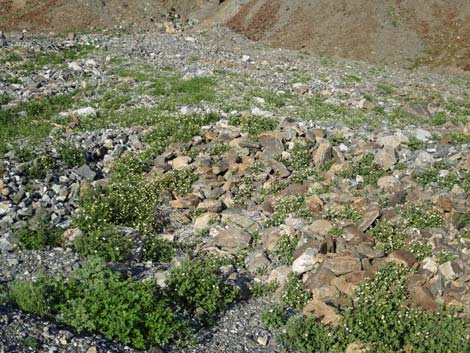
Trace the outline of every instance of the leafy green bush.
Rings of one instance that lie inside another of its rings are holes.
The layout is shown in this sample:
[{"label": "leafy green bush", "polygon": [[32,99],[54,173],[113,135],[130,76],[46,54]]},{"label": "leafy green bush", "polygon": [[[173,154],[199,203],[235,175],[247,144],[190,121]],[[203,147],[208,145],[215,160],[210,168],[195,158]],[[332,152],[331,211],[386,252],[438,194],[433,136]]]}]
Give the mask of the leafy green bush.
[{"label": "leafy green bush", "polygon": [[145,240],[144,247],[144,253],[143,258],[145,261],[162,262],[170,262],[173,258],[175,254],[175,247],[173,243],[164,239],[157,237],[149,237]]},{"label": "leafy green bush", "polygon": [[282,305],[278,304],[274,304],[269,307],[262,312],[261,318],[263,322],[268,328],[272,329],[276,329],[281,327],[285,325],[287,320],[287,311]]},{"label": "leafy green bush", "polygon": [[284,292],[281,298],[283,304],[294,309],[301,310],[304,306],[311,298],[311,293],[305,290],[303,282],[294,274],[292,272],[289,276],[284,288]]},{"label": "leafy green bush", "polygon": [[443,226],[444,222],[442,214],[439,210],[432,208],[419,204],[409,204],[401,209],[400,212],[405,221],[407,226],[416,228],[435,227]]},{"label": "leafy green bush", "polygon": [[174,297],[186,308],[193,313],[199,310],[203,311],[202,319],[206,321],[210,320],[221,311],[225,309],[227,305],[233,302],[238,297],[238,288],[225,283],[217,274],[218,270],[220,266],[220,262],[216,259],[210,257],[208,258],[197,258],[190,260],[186,260],[180,267],[173,269],[168,280],[168,285],[172,292]]},{"label": "leafy green bush", "polygon": [[30,162],[24,172],[26,176],[30,179],[44,179],[46,176],[48,171],[54,168],[55,164],[54,159],[47,154],[36,158]]},{"label": "leafy green bush", "polygon": [[261,132],[272,131],[277,127],[279,123],[278,119],[269,117],[245,117],[231,116],[229,119],[229,124],[231,125],[240,127],[241,131],[246,133],[253,137],[257,137]]},{"label": "leafy green bush", "polygon": [[281,264],[287,265],[291,265],[293,260],[294,254],[299,240],[299,236],[297,234],[293,236],[285,235],[281,237],[273,252],[278,258]]},{"label": "leafy green bush", "polygon": [[166,344],[184,331],[184,324],[170,307],[168,301],[162,293],[155,292],[153,284],[134,281],[130,279],[121,281],[118,274],[114,273],[98,261],[91,261],[81,269],[75,272],[67,282],[63,282],[63,298],[59,308],[61,321],[75,328],[78,332],[87,331],[96,331],[111,339],[142,349],[150,346]]},{"label": "leafy green bush", "polygon": [[400,249],[404,244],[406,236],[403,228],[397,225],[390,222],[385,221],[381,221],[376,223],[373,227],[368,230],[368,234],[369,234],[378,242],[380,247],[387,253]]},{"label": "leafy green bush", "polygon": [[74,244],[75,250],[79,253],[81,257],[86,258],[92,256],[97,256],[108,262],[125,262],[131,255],[132,250],[135,245],[133,239],[127,237],[111,225],[103,225],[102,227],[93,229],[89,231],[84,232],[74,240]]},{"label": "leafy green bush", "polygon": [[85,151],[81,148],[70,142],[59,145],[58,151],[60,158],[67,166],[72,167],[76,167],[84,164],[86,160],[86,155]]},{"label": "leafy green bush", "polygon": [[276,281],[268,283],[260,282],[255,282],[251,285],[250,290],[251,296],[254,297],[265,297],[273,293],[277,289],[279,285]]},{"label": "leafy green bush", "polygon": [[284,198],[277,202],[274,206],[274,211],[270,218],[266,223],[266,226],[272,227],[273,226],[278,226],[283,223],[288,216],[292,214],[296,217],[308,219],[312,217],[312,213],[305,203],[305,199],[303,195],[299,196],[292,196]]},{"label": "leafy green bush", "polygon": [[109,339],[113,339],[140,349],[163,345],[185,336],[190,332],[186,322],[180,318],[170,306],[169,300],[165,293],[155,289],[154,284],[147,282],[138,282],[131,279],[123,280],[119,274],[113,272],[99,260],[93,258],[80,269],[73,272],[67,280],[61,279],[51,279],[43,276],[36,281],[15,281],[10,284],[10,293],[11,301],[24,311],[44,316],[50,316],[70,326],[79,332],[97,332]]},{"label": "leafy green bush", "polygon": [[9,283],[8,290],[9,301],[17,305],[23,311],[36,314],[42,316],[52,315],[55,311],[55,306],[58,300],[58,287],[54,281],[44,275],[40,275],[35,281],[15,280]]},{"label": "leafy green bush", "polygon": [[377,164],[374,161],[374,154],[369,153],[353,160],[351,164],[350,169],[341,173],[341,177],[352,179],[359,175],[363,177],[364,181],[364,185],[372,185],[377,183],[378,179],[385,175],[385,171]]},{"label": "leafy green bush", "polygon": [[46,222],[42,222],[36,226],[29,225],[16,231],[14,236],[17,245],[20,249],[33,250],[43,250],[49,248],[60,246],[62,242],[62,234],[61,230],[57,228],[52,226]]}]

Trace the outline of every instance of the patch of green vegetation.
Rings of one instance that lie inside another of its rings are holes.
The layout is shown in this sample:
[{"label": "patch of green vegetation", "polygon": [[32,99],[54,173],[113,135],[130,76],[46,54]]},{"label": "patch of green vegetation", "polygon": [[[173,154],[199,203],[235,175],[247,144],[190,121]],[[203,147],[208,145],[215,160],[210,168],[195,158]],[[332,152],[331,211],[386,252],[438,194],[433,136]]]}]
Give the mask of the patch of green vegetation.
[{"label": "patch of green vegetation", "polygon": [[71,142],[61,144],[58,148],[59,158],[69,167],[77,167],[84,164],[86,161],[86,153],[84,149],[75,145],[75,144]]},{"label": "patch of green vegetation", "polygon": [[266,223],[266,226],[271,227],[277,226],[281,225],[290,214],[294,215],[296,217],[308,219],[312,217],[312,213],[305,203],[305,199],[303,195],[299,196],[295,196],[287,197],[277,202],[274,206],[274,211],[270,218]]},{"label": "patch of green vegetation", "polygon": [[338,133],[336,133],[327,137],[328,141],[333,145],[338,145],[345,142],[345,140],[346,140],[344,136]]},{"label": "patch of green vegetation", "polygon": [[387,253],[397,250],[403,247],[405,242],[406,236],[403,227],[386,221],[379,221],[368,230],[368,234],[372,236],[378,243],[379,246]]},{"label": "patch of green vegetation", "polygon": [[162,153],[167,146],[175,142],[188,142],[196,135],[200,134],[202,126],[213,123],[219,119],[215,114],[210,114],[206,115],[194,115],[176,118],[174,119],[162,116],[152,123],[152,131],[147,134],[144,138],[144,142],[148,143],[156,154]]},{"label": "patch of green vegetation", "polygon": [[289,181],[293,183],[301,183],[306,180],[312,177],[316,176],[316,171],[313,162],[312,154],[313,144],[312,142],[296,141],[290,151],[290,159],[280,159],[279,161],[285,165],[288,169],[292,171]]},{"label": "patch of green vegetation", "polygon": [[344,220],[351,220],[356,223],[361,219],[361,215],[359,211],[356,209],[348,205],[349,206],[342,206],[330,207],[326,208],[325,213],[325,218],[326,218],[333,221]]},{"label": "patch of green vegetation", "polygon": [[59,229],[50,225],[50,224],[45,222],[41,222],[37,225],[30,224],[23,228],[16,230],[14,236],[15,242],[19,249],[24,250],[44,250],[50,248],[56,247],[61,245],[63,240],[62,237],[62,231]]},{"label": "patch of green vegetation", "polygon": [[82,258],[93,257],[99,257],[108,262],[125,262],[130,258],[135,242],[132,238],[126,236],[112,225],[101,225],[101,226],[85,231],[74,240],[74,247],[77,252]]},{"label": "patch of green vegetation", "polygon": [[423,259],[432,255],[432,247],[430,244],[423,241],[413,241],[409,246],[409,251],[415,256],[418,261],[422,261]]},{"label": "patch of green vegetation", "polygon": [[271,90],[261,89],[255,89],[257,90],[252,90],[245,95],[245,99],[248,100],[252,99],[252,97],[258,97],[263,99],[268,107],[273,109],[277,109],[282,107],[288,104],[290,98],[292,98],[292,94],[287,92],[279,93]]},{"label": "patch of green vegetation", "polygon": [[32,337],[26,337],[22,339],[21,338],[20,344],[24,347],[30,348],[36,350],[37,350],[40,348],[40,344],[38,340],[36,338]]},{"label": "patch of green vegetation", "polygon": [[273,251],[279,260],[281,264],[286,265],[291,265],[292,263],[296,247],[299,241],[299,237],[298,233],[293,235],[284,235],[280,238],[278,243]]},{"label": "patch of green vegetation", "polygon": [[230,146],[228,144],[224,143],[221,143],[213,145],[209,148],[209,152],[211,155],[218,156],[222,155],[229,150],[230,150]]},{"label": "patch of green vegetation", "polygon": [[280,285],[276,282],[265,283],[254,281],[250,288],[250,292],[251,296],[256,298],[259,297],[265,297],[270,295],[275,292],[275,291],[279,286]]},{"label": "patch of green vegetation", "polygon": [[301,120],[324,121],[335,121],[333,122],[341,121],[349,124],[352,126],[360,126],[366,123],[373,124],[375,123],[367,116],[365,112],[340,105],[325,102],[323,98],[314,96],[307,99],[307,104],[304,109],[300,109],[296,114],[296,117]]},{"label": "patch of green vegetation", "polygon": [[339,237],[343,234],[343,230],[342,228],[335,225],[328,231],[328,235],[329,235],[333,237]]},{"label": "patch of green vegetation", "polygon": [[175,244],[171,242],[160,237],[148,237],[145,241],[143,250],[144,252],[143,259],[144,261],[161,262],[165,262],[167,263],[171,261],[176,253],[175,248]]},{"label": "patch of green vegetation", "polygon": [[402,216],[406,226],[416,228],[435,227],[439,227],[443,225],[444,221],[442,217],[442,213],[437,209],[431,208],[421,204],[409,204],[399,210]]},{"label": "patch of green vegetation", "polygon": [[305,305],[312,297],[311,293],[305,290],[303,282],[294,274],[292,272],[288,277],[287,281],[283,289],[284,291],[281,297],[281,301],[285,306],[290,307],[297,310],[301,310]]},{"label": "patch of green vegetation", "polygon": [[61,111],[65,111],[72,107],[74,92],[63,95],[57,95],[22,103],[13,108],[4,110],[0,110],[0,125],[3,127],[0,130],[0,156],[11,149],[22,140],[26,139],[30,143],[35,143],[48,135],[53,128],[54,116]]},{"label": "patch of green vegetation", "polygon": [[278,126],[279,122],[278,119],[270,117],[251,117],[231,116],[229,119],[229,124],[231,125],[240,127],[241,131],[246,133],[250,135],[251,137],[256,138],[260,133],[274,130]]},{"label": "patch of green vegetation", "polygon": [[442,264],[446,262],[455,260],[458,257],[454,255],[445,250],[440,250],[439,252],[435,254],[436,259],[438,263],[438,264]]},{"label": "patch of green vegetation", "polygon": [[424,149],[425,145],[424,142],[423,142],[414,136],[413,136],[409,138],[409,141],[408,146],[411,151],[415,151],[419,150]]},{"label": "patch of green vegetation", "polygon": [[234,207],[244,207],[251,198],[256,188],[255,181],[253,175],[244,175],[241,179],[237,184],[234,191]]},{"label": "patch of green vegetation", "polygon": [[308,353],[320,351],[325,352],[344,352],[349,343],[360,342],[364,344],[368,352],[376,352],[383,353],[408,351],[410,346],[419,353],[430,352],[454,352],[466,351],[470,349],[470,337],[468,331],[469,323],[467,319],[459,319],[453,311],[446,309],[435,312],[427,311],[405,304],[410,300],[410,295],[407,289],[406,276],[409,270],[399,265],[392,263],[388,263],[377,272],[374,278],[365,282],[358,287],[353,307],[343,312],[344,317],[337,327],[326,327],[314,318],[308,318],[297,316],[292,317],[283,328],[278,338],[283,346],[291,350]]},{"label": "patch of green vegetation", "polygon": [[200,318],[204,321],[210,322],[216,315],[223,310],[238,297],[238,288],[230,285],[221,280],[218,273],[221,263],[219,259],[211,257],[201,257],[184,261],[182,265],[172,270],[168,283],[174,299],[191,312],[194,313],[199,312]]},{"label": "patch of green vegetation", "polygon": [[345,77],[345,81],[348,82],[361,82],[362,80],[361,78],[355,75],[350,74]]},{"label": "patch of green vegetation", "polygon": [[285,325],[287,321],[287,312],[283,305],[277,304],[273,304],[263,311],[261,315],[261,320],[268,328],[273,329],[277,329]]},{"label": "patch of green vegetation", "polygon": [[350,168],[346,171],[342,172],[341,175],[343,178],[354,179],[358,175],[363,176],[363,185],[372,185],[376,184],[381,177],[385,175],[385,171],[377,164],[374,161],[374,154],[368,153],[352,160]]},{"label": "patch of green vegetation", "polygon": [[28,163],[25,169],[24,168],[24,173],[30,180],[35,179],[44,179],[46,176],[48,171],[52,170],[55,166],[55,162],[53,158],[46,153],[45,155],[39,156]]},{"label": "patch of green vegetation", "polygon": [[455,133],[451,133],[449,136],[449,142],[453,144],[469,144],[470,142],[470,134],[459,133],[457,132]]},{"label": "patch of green vegetation", "polygon": [[109,225],[120,225],[135,228],[144,235],[148,235],[160,232],[165,225],[163,220],[156,216],[158,208],[163,200],[162,196],[165,190],[169,190],[178,195],[187,194],[191,189],[191,185],[198,177],[190,170],[170,172],[150,179],[142,175],[129,173],[123,178],[116,178],[106,185],[98,185],[85,192],[80,201],[80,208],[75,222],[85,234]]},{"label": "patch of green vegetation", "polygon": [[396,92],[396,88],[393,86],[389,84],[385,83],[379,83],[378,85],[377,83],[377,88],[384,93],[388,95],[391,95],[395,93]]}]

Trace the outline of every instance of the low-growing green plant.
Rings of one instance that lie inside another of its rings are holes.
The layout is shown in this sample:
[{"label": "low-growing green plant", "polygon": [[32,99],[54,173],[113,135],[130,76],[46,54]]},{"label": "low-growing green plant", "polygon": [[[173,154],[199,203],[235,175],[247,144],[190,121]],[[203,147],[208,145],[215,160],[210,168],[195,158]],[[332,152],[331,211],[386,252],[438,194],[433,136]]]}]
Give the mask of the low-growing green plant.
[{"label": "low-growing green plant", "polygon": [[29,163],[24,171],[25,175],[30,179],[44,179],[49,171],[53,169],[55,165],[54,160],[51,156],[45,154],[34,159]]},{"label": "low-growing green plant", "polygon": [[415,256],[418,261],[422,261],[423,259],[432,255],[432,247],[430,244],[423,241],[413,241],[409,246],[409,251]]},{"label": "low-growing green plant", "polygon": [[38,340],[36,338],[32,337],[26,337],[22,339],[21,340],[20,342],[23,347],[32,348],[30,349],[38,350],[40,346],[40,344]]},{"label": "low-growing green plant", "polygon": [[358,175],[362,176],[364,181],[363,184],[366,185],[373,185],[377,183],[378,179],[385,175],[385,171],[377,164],[374,161],[374,154],[369,153],[357,158],[352,160],[351,166],[348,170],[341,173],[341,176],[345,178],[354,179]]},{"label": "low-growing green plant", "polygon": [[431,208],[421,204],[409,204],[402,208],[401,208],[400,212],[407,226],[417,228],[434,227],[438,227],[444,225],[444,221],[442,217],[442,213],[437,209]]},{"label": "low-growing green plant", "polygon": [[282,303],[287,306],[299,310],[301,310],[304,306],[311,298],[311,293],[305,290],[303,282],[294,274],[292,272],[288,277],[287,281],[284,287],[284,292],[281,297]]},{"label": "low-growing green plant", "polygon": [[154,236],[145,238],[143,250],[144,252],[143,258],[145,261],[162,262],[170,262],[173,258],[175,254],[175,245],[171,242],[162,238]]},{"label": "low-growing green plant", "polygon": [[449,252],[445,250],[441,250],[435,254],[436,259],[439,264],[442,264],[446,262],[455,260],[457,257],[458,256],[449,253]]},{"label": "low-growing green plant", "polygon": [[169,300],[163,292],[156,290],[152,282],[138,282],[131,279],[123,280],[118,273],[114,273],[99,260],[93,258],[80,269],[73,272],[67,280],[42,277],[36,281],[15,281],[10,284],[10,294],[12,301],[22,310],[45,316],[53,317],[73,328],[78,332],[91,331],[97,332],[109,339],[113,339],[140,349],[163,345],[187,335],[189,331],[187,324],[169,305]]},{"label": "low-growing green plant", "polygon": [[469,144],[470,142],[470,134],[459,133],[457,132],[455,133],[451,133],[449,136],[449,142],[453,144]]},{"label": "low-growing green plant", "polygon": [[343,234],[343,230],[342,228],[335,225],[328,231],[328,235],[329,235],[333,237],[339,237]]},{"label": "low-growing green plant", "polygon": [[128,260],[135,245],[135,241],[121,232],[112,225],[104,225],[88,231],[85,231],[74,240],[74,245],[75,249],[82,258],[93,257],[99,257],[108,262],[124,262]]},{"label": "low-growing green plant", "polygon": [[261,132],[272,131],[277,127],[279,123],[278,119],[269,117],[245,117],[231,116],[229,119],[229,124],[235,126],[239,126],[242,132],[248,133],[251,137],[257,137]]},{"label": "low-growing green plant", "polygon": [[15,242],[19,249],[26,250],[44,250],[48,248],[56,247],[61,245],[63,240],[62,235],[62,231],[46,222],[42,222],[37,225],[30,224],[23,228],[18,229],[14,234]]},{"label": "low-growing green plant", "polygon": [[276,329],[281,327],[285,325],[287,321],[287,312],[283,305],[277,304],[273,304],[263,311],[261,315],[261,320],[268,328],[272,329]]},{"label": "low-growing green plant", "polygon": [[379,221],[370,228],[368,232],[378,243],[381,248],[387,253],[400,249],[404,244],[406,237],[403,227],[393,223],[385,221]]},{"label": "low-growing green plant", "polygon": [[338,206],[336,207],[330,207],[326,208],[325,213],[325,218],[326,218],[333,221],[343,220],[347,220],[348,219],[353,221],[354,222],[358,222],[361,218],[361,216],[360,211],[350,206]]},{"label": "low-growing green plant", "polygon": [[295,234],[293,235],[284,235],[280,238],[278,243],[273,251],[279,260],[281,264],[287,265],[291,265],[294,257],[295,250],[299,240],[299,234]]},{"label": "low-growing green plant", "polygon": [[238,297],[238,288],[226,283],[219,277],[218,272],[221,264],[219,260],[211,257],[197,258],[191,260],[187,260],[179,267],[173,269],[168,279],[168,285],[172,292],[172,294],[181,305],[191,312],[202,311],[201,320],[210,322],[217,314],[223,310]]},{"label": "low-growing green plant", "polygon": [[411,151],[415,151],[423,149],[425,146],[424,142],[420,140],[414,136],[413,136],[409,138],[408,146]]},{"label": "low-growing green plant", "polygon": [[276,282],[271,282],[267,283],[255,281],[251,286],[250,288],[250,292],[252,297],[265,297],[273,293],[278,288],[279,284]]},{"label": "low-growing green plant", "polygon": [[284,222],[287,217],[291,214],[295,215],[297,217],[309,219],[312,215],[310,210],[307,206],[303,195],[300,196],[293,196],[285,198],[277,202],[274,206],[274,211],[270,218],[266,223],[266,226],[272,227],[273,226],[278,226]]},{"label": "low-growing green plant", "polygon": [[68,143],[64,143],[59,146],[58,151],[61,160],[69,167],[76,167],[81,165],[85,163],[86,159],[86,154],[83,148],[79,147],[69,141]]}]

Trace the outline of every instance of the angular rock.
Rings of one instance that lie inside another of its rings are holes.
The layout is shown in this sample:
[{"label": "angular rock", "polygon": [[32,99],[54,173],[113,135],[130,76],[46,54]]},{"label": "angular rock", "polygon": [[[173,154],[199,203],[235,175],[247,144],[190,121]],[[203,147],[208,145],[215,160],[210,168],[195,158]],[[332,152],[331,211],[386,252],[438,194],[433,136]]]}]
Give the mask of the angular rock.
[{"label": "angular rock", "polygon": [[338,256],[333,258],[329,258],[322,264],[327,269],[334,273],[337,277],[351,272],[357,271],[361,271],[362,267],[360,259],[350,256]]},{"label": "angular rock", "polygon": [[332,155],[332,148],[331,143],[327,140],[323,139],[319,144],[316,150],[314,151],[313,156],[313,161],[315,165],[316,166],[320,166],[327,161],[331,159]]},{"label": "angular rock", "polygon": [[375,204],[371,204],[366,210],[363,214],[360,222],[358,226],[359,230],[364,231],[366,231],[375,221],[380,215],[381,214],[381,210],[379,206]]},{"label": "angular rock", "polygon": [[318,253],[318,249],[308,248],[299,256],[293,261],[292,268],[293,272],[298,274],[302,274],[312,269],[317,262],[318,261],[316,257]]},{"label": "angular rock", "polygon": [[318,319],[325,325],[330,325],[336,327],[339,323],[342,317],[337,311],[334,307],[330,306],[323,302],[317,299],[313,299],[306,304],[303,309],[302,314],[308,317],[314,317]]},{"label": "angular rock", "polygon": [[212,240],[212,244],[224,250],[234,254],[241,250],[248,248],[252,240],[252,236],[247,232],[240,229],[220,229],[220,228],[216,230],[215,235]]},{"label": "angular rock", "polygon": [[392,168],[398,161],[398,160],[395,149],[391,148],[393,147],[386,146],[385,147],[378,151],[374,158],[374,162],[381,166],[384,170],[388,170]]}]

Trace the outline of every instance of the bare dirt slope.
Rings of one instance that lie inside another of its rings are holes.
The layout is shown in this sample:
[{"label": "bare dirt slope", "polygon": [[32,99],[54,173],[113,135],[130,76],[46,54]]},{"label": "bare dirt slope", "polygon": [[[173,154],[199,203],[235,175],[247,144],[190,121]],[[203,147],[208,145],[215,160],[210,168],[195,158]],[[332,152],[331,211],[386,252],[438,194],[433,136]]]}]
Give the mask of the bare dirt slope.
[{"label": "bare dirt slope", "polygon": [[259,40],[275,46],[302,50],[310,54],[347,58],[385,64],[396,64],[406,67],[427,66],[453,68],[470,72],[470,2],[466,0],[322,0],[133,0],[0,0],[0,30],[54,31],[58,32],[120,27],[135,31],[157,31],[163,28],[162,24],[170,13],[178,13],[183,20],[190,18],[198,19],[208,25],[222,23],[253,40]]},{"label": "bare dirt slope", "polygon": [[247,1],[231,0],[225,2],[211,20],[227,23],[230,28],[255,40],[262,40],[276,46],[302,50],[311,53],[329,56],[336,56],[387,64],[394,63],[406,66],[411,66],[424,63],[433,66],[453,66],[470,71],[470,3],[466,0],[381,0],[377,1],[361,0],[253,0]]},{"label": "bare dirt slope", "polygon": [[126,29],[143,30],[157,29],[162,22],[167,12],[161,1],[149,1],[139,0],[135,1],[117,0],[0,0],[0,29],[12,31],[25,29],[31,31],[60,32],[99,29],[121,27]]}]

